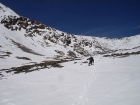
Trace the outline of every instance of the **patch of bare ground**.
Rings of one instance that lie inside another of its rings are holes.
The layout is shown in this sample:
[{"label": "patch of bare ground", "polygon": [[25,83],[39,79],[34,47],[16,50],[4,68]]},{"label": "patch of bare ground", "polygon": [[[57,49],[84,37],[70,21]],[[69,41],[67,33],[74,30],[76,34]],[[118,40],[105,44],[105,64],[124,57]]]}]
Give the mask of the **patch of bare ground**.
[{"label": "patch of bare ground", "polygon": [[133,49],[135,49],[140,48],[140,46],[132,48]]},{"label": "patch of bare ground", "polygon": [[[53,67],[58,68],[62,68],[63,67],[60,63],[71,61],[75,60],[73,59],[69,59],[71,58],[67,59],[69,58],[65,59],[62,59],[54,61],[55,60],[48,60],[50,61],[46,60],[45,60],[40,63],[38,63],[32,62],[27,65],[17,67],[13,67],[8,69],[1,69],[0,72],[0,76],[2,79],[3,74],[2,76],[2,72],[13,74],[26,73],[28,73],[34,71],[38,71],[42,69],[48,68],[49,69]],[[77,60],[79,60],[78,58]]]},{"label": "patch of bare ground", "polygon": [[18,56],[15,58],[19,59],[28,60],[32,60],[30,58],[26,57],[18,57]]},{"label": "patch of bare ground", "polygon": [[77,57],[75,53],[74,52],[69,50],[68,52],[68,56],[76,58]]},{"label": "patch of bare ground", "polygon": [[128,53],[130,52],[124,53],[118,53],[109,55],[105,55],[102,57],[117,57],[121,58],[130,56],[131,55],[136,55],[140,54],[140,51],[136,51],[138,52],[134,52]]},{"label": "patch of bare ground", "polygon": [[5,58],[5,57],[9,57],[12,53],[10,52],[0,51],[0,58],[6,59]]},{"label": "patch of bare ground", "polygon": [[56,52],[60,55],[63,56],[66,54],[62,51],[56,50],[54,51]]},{"label": "patch of bare ground", "polygon": [[88,63],[88,61],[83,61],[85,62],[81,62],[84,63]]},{"label": "patch of bare ground", "polygon": [[15,40],[10,39],[14,44],[15,45],[23,51],[27,53],[30,53],[35,55],[44,56],[44,55],[37,53],[31,49],[30,49],[27,47],[19,43],[14,41]]}]

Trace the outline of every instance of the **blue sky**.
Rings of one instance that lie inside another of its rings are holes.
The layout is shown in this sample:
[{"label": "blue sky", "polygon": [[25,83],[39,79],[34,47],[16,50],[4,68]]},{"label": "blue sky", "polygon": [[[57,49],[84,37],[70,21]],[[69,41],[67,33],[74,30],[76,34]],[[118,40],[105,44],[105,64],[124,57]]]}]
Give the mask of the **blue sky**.
[{"label": "blue sky", "polygon": [[46,25],[57,29],[68,33],[79,35],[84,35],[101,37],[118,38],[119,38],[136,35],[136,34],[140,34],[140,0],[0,0],[1,3],[15,11],[16,13],[20,15],[40,22]]}]

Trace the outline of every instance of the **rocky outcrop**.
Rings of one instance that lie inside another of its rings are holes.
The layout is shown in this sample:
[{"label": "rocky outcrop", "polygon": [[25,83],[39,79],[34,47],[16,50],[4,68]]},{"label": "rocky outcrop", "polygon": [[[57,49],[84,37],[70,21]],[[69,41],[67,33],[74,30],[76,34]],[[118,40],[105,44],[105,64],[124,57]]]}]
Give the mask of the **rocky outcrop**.
[{"label": "rocky outcrop", "polygon": [[128,53],[130,52],[124,53],[118,53],[107,55],[103,55],[103,57],[126,57],[132,55],[136,55],[140,54],[140,51],[136,51],[138,52],[134,52]]}]

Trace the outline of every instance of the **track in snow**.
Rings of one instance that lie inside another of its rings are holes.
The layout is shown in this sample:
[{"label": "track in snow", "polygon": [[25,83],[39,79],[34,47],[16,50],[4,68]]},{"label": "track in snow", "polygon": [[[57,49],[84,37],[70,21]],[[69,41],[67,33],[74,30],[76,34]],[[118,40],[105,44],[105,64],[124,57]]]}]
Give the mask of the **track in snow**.
[{"label": "track in snow", "polygon": [[89,100],[87,96],[86,98],[86,93],[91,84],[95,81],[96,81],[96,80],[98,76],[98,74],[96,72],[97,70],[95,66],[93,65],[94,66],[90,66],[90,67],[92,70],[90,79],[87,83],[83,88],[83,91],[75,98],[75,102],[71,105],[86,105],[86,102],[90,101]]}]

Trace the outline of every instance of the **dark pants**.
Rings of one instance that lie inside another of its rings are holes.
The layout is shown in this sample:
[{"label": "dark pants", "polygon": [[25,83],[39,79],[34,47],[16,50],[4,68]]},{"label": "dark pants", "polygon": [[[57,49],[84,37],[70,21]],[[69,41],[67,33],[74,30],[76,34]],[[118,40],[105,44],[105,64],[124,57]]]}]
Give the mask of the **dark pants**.
[{"label": "dark pants", "polygon": [[92,65],[93,61],[89,61],[89,65],[88,63],[89,66]]}]

